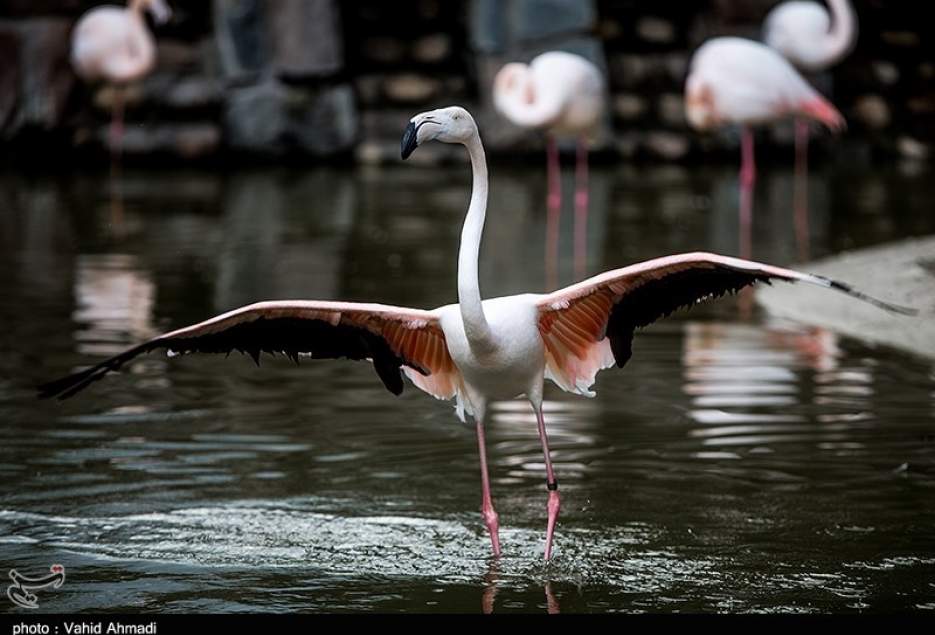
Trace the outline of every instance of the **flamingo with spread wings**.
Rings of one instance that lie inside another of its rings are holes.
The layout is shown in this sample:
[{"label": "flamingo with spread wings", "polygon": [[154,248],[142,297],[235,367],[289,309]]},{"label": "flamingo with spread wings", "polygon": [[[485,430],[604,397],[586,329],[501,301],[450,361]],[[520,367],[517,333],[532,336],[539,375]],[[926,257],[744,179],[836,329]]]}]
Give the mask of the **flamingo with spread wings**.
[{"label": "flamingo with spread wings", "polygon": [[429,311],[383,305],[320,301],[280,301],[255,303],[155,338],[79,372],[40,387],[42,397],[68,397],[143,353],[161,349],[176,353],[224,353],[239,349],[258,361],[261,353],[284,353],[294,359],[303,354],[314,358],[370,360],[382,383],[395,395],[404,390],[403,373],[420,389],[439,399],[456,399],[459,417],[471,414],[475,421],[482,482],[482,513],[490,535],[494,555],[500,555],[499,522],[491,497],[485,446],[485,423],[488,403],[524,395],[535,413],[545,462],[548,518],[544,557],[551,558],[554,530],[560,507],[558,484],[552,465],[542,407],[544,382],[547,377],[566,391],[587,396],[600,369],[625,365],[631,356],[634,331],[680,308],[762,281],[805,282],[839,290],[890,311],[912,312],[861,294],[846,285],[817,276],[705,252],[669,256],[610,271],[550,294],[526,294],[482,300],[478,280],[478,256],[486,213],[488,181],[484,151],[474,119],[464,108],[451,107],[415,115],[407,127],[401,144],[404,159],[419,145],[434,140],[466,146],[473,170],[473,190],[462,232],[458,263],[458,302]]}]

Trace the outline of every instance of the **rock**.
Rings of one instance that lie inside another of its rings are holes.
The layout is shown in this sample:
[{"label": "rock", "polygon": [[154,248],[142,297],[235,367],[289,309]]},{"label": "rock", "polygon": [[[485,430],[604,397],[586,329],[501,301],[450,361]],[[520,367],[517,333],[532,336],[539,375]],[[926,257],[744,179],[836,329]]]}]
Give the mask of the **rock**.
[{"label": "rock", "polygon": [[[202,158],[215,153],[220,148],[221,134],[219,127],[214,122],[185,123],[177,124],[173,123],[152,125],[143,124],[127,121],[121,143],[121,151],[127,155],[142,155],[169,154],[188,159]],[[97,135],[102,145],[108,146],[110,141],[109,126],[102,126],[98,131]]]},{"label": "rock", "polygon": [[198,75],[199,76],[184,77],[172,82],[168,89],[163,95],[163,103],[169,108],[176,110],[192,110],[219,107],[223,101],[223,92],[222,87],[218,81],[212,78]]},{"label": "rock", "polygon": [[0,97],[0,104],[6,102],[6,108],[0,106],[0,117],[6,110],[7,134],[14,134],[24,127],[35,127],[51,131],[62,124],[68,99],[77,80],[70,66],[69,57],[71,24],[69,20],[53,18],[32,18],[15,22],[4,20],[0,21],[0,36],[11,58],[3,58],[3,65],[9,64],[8,59],[19,60],[18,70],[0,73],[7,87],[12,87],[14,81],[18,78],[18,85],[11,93],[16,96],[16,105],[12,106],[7,98]]},{"label": "rock", "polygon": [[597,12],[593,0],[580,0],[571,2],[564,0],[515,0],[509,3],[498,0],[474,0],[471,5],[470,30],[474,50],[484,53],[504,53],[516,47],[562,36],[579,35],[591,32],[595,28]]},{"label": "rock", "polygon": [[343,46],[339,16],[334,0],[265,0],[264,7],[268,31],[267,35],[271,44],[271,70],[280,77],[308,79],[333,75],[343,68]]},{"label": "rock", "polygon": [[430,35],[418,39],[413,46],[413,56],[416,61],[427,64],[436,64],[443,61],[449,56],[451,49],[451,39],[447,34],[441,33]]},{"label": "rock", "polygon": [[266,46],[263,19],[263,8],[261,0],[213,0],[213,14],[216,39],[220,55],[221,69],[226,77],[238,81],[249,80],[259,75],[268,61],[268,51]]},{"label": "rock", "polygon": [[441,87],[441,83],[435,79],[419,75],[406,73],[387,78],[384,83],[384,92],[389,99],[396,102],[409,104],[424,103],[439,94]]},{"label": "rock", "polygon": [[626,93],[617,95],[613,98],[613,106],[615,115],[619,118],[625,121],[630,121],[638,119],[646,112],[647,108],[645,100],[638,95]]},{"label": "rock", "polygon": [[671,44],[675,39],[675,28],[670,21],[657,17],[647,16],[640,18],[637,22],[636,27],[637,35],[642,39],[653,44]]},{"label": "rock", "polygon": [[288,112],[290,124],[287,137],[290,141],[294,139],[299,149],[315,156],[326,156],[350,151],[355,143],[358,129],[358,116],[353,89],[348,83],[323,88],[315,91],[301,91],[301,98],[290,102]]},{"label": "rock", "polygon": [[885,31],[880,34],[881,38],[885,43],[893,46],[909,48],[918,46],[920,42],[919,34],[909,31]]},{"label": "rock", "polygon": [[369,75],[360,75],[355,78],[354,83],[360,103],[365,106],[374,106],[379,107],[382,96],[382,88],[385,76],[373,74]]},{"label": "rock", "polygon": [[874,130],[879,130],[887,127],[890,123],[891,118],[889,105],[881,96],[873,94],[859,96],[855,101],[853,108],[856,118],[867,127]]},{"label": "rock", "polygon": [[663,64],[669,76],[669,80],[680,88],[687,75],[688,71],[689,58],[687,54],[680,52],[675,52],[667,54],[664,58]]},{"label": "rock", "polygon": [[624,159],[634,159],[639,151],[641,143],[640,133],[633,131],[629,131],[616,135],[614,141],[614,148]]},{"label": "rock", "polygon": [[843,253],[803,266],[801,270],[843,281],[853,281],[861,291],[882,300],[920,309],[919,316],[894,315],[840,293],[836,293],[811,285],[776,285],[760,287],[756,292],[757,302],[772,314],[825,328],[873,343],[896,347],[916,355],[935,357],[935,263],[932,258],[935,248],[935,237],[924,237]]},{"label": "rock", "polygon": [[193,44],[164,38],[157,38],[157,70],[162,72],[170,71],[175,72],[196,72],[200,70],[204,62],[205,42],[198,42]]},{"label": "rock", "polygon": [[920,116],[935,114],[935,98],[931,95],[924,95],[910,98],[907,103],[908,109],[915,115]]},{"label": "rock", "polygon": [[287,87],[272,80],[261,84],[231,90],[226,104],[225,115],[229,143],[234,148],[262,153],[281,154],[290,150],[296,150],[316,156],[325,156],[349,150],[355,139],[357,131],[357,115],[353,92],[349,85],[343,84],[314,90],[302,87]]},{"label": "rock", "polygon": [[639,86],[644,80],[648,71],[648,65],[646,56],[631,54],[624,54],[611,57],[609,61],[609,66],[612,84],[616,86],[629,88]]},{"label": "rock", "polygon": [[931,153],[928,145],[912,137],[904,135],[897,139],[897,151],[905,158],[917,160],[924,160],[928,159]]},{"label": "rock", "polygon": [[372,37],[366,39],[363,43],[362,48],[364,57],[370,60],[385,65],[389,65],[401,63],[404,59],[406,54],[406,49],[399,38],[387,37]]},{"label": "rock", "polygon": [[877,60],[872,63],[872,67],[874,75],[880,83],[886,86],[892,85],[899,81],[900,74],[899,69],[892,63],[887,61]]},{"label": "rock", "polygon": [[690,146],[689,142],[685,135],[663,131],[655,131],[649,133],[646,138],[645,143],[646,150],[654,157],[670,161],[681,159],[688,153]]},{"label": "rock", "polygon": [[0,26],[0,59],[5,60],[0,66],[0,137],[6,136],[5,132],[8,122],[12,123],[19,95],[21,76],[19,68],[21,62],[20,58],[19,41],[16,34]]},{"label": "rock", "polygon": [[657,102],[657,111],[660,121],[666,125],[675,128],[686,128],[686,123],[684,101],[681,94],[669,93],[660,96]]}]

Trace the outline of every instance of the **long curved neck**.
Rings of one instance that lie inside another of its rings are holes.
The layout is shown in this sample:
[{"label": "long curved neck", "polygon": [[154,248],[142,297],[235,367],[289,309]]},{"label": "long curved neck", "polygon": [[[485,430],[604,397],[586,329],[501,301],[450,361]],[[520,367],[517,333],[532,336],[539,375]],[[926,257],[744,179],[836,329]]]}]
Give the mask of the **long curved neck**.
[{"label": "long curved neck", "polygon": [[829,60],[837,61],[848,53],[853,45],[856,36],[857,26],[855,13],[848,0],[828,0],[828,4],[831,11],[831,26],[825,43],[827,56]]},{"label": "long curved neck", "polygon": [[465,144],[470,156],[473,179],[472,193],[469,207],[462,230],[458,264],[458,289],[459,303],[466,336],[472,349],[484,350],[492,348],[493,342],[492,334],[483,310],[479,286],[478,271],[479,251],[486,213],[488,190],[488,180],[485,154],[479,135],[475,134]]}]

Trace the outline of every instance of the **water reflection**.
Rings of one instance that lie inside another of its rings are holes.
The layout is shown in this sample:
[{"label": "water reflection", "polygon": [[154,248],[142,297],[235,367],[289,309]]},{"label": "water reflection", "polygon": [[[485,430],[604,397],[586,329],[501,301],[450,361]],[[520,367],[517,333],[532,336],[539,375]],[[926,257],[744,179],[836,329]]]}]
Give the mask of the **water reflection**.
[{"label": "water reflection", "polygon": [[155,286],[149,273],[138,268],[136,258],[128,254],[82,254],[77,256],[77,267],[75,279],[75,295],[77,307],[72,317],[74,321],[82,325],[75,334],[79,352],[89,355],[110,356],[120,353],[127,347],[128,343],[150,338],[155,335],[152,323],[153,306],[155,301]]}]

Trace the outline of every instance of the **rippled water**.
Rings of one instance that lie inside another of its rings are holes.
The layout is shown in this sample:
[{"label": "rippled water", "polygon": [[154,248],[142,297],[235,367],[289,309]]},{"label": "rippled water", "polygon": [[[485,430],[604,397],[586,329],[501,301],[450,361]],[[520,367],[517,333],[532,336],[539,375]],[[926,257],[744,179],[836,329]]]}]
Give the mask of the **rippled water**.
[{"label": "rippled water", "polygon": [[[602,372],[593,401],[547,391],[546,415],[564,501],[553,563],[542,564],[546,493],[535,420],[524,402],[496,404],[487,439],[505,557],[493,562],[479,513],[479,482],[473,429],[457,423],[451,407],[411,388],[393,399],[365,363],[266,360],[260,370],[242,357],[146,357],[67,402],[35,401],[33,386],[154,334],[254,300],[292,297],[361,300],[430,307],[455,300],[455,252],[470,183],[466,170],[405,168],[350,172],[318,170],[193,173],[127,172],[115,202],[106,179],[95,175],[0,177],[2,376],[0,380],[0,565],[33,576],[65,564],[68,579],[62,589],[37,592],[46,611],[332,610],[343,611],[878,611],[935,609],[935,373],[932,362],[867,346],[806,325],[774,321],[729,298],[654,325],[636,337],[634,358],[623,371]],[[732,169],[594,169],[585,268],[589,274],[664,253],[696,249],[736,253],[736,177]],[[793,227],[790,172],[772,167],[760,181],[753,242],[756,258],[789,264],[805,248],[813,256],[935,230],[930,208],[932,174],[910,167],[896,171],[838,169],[813,176],[808,244]],[[559,262],[548,270],[542,170],[495,166],[481,275],[485,295],[544,290],[549,275],[569,284],[576,268],[570,199],[560,226]]]}]

